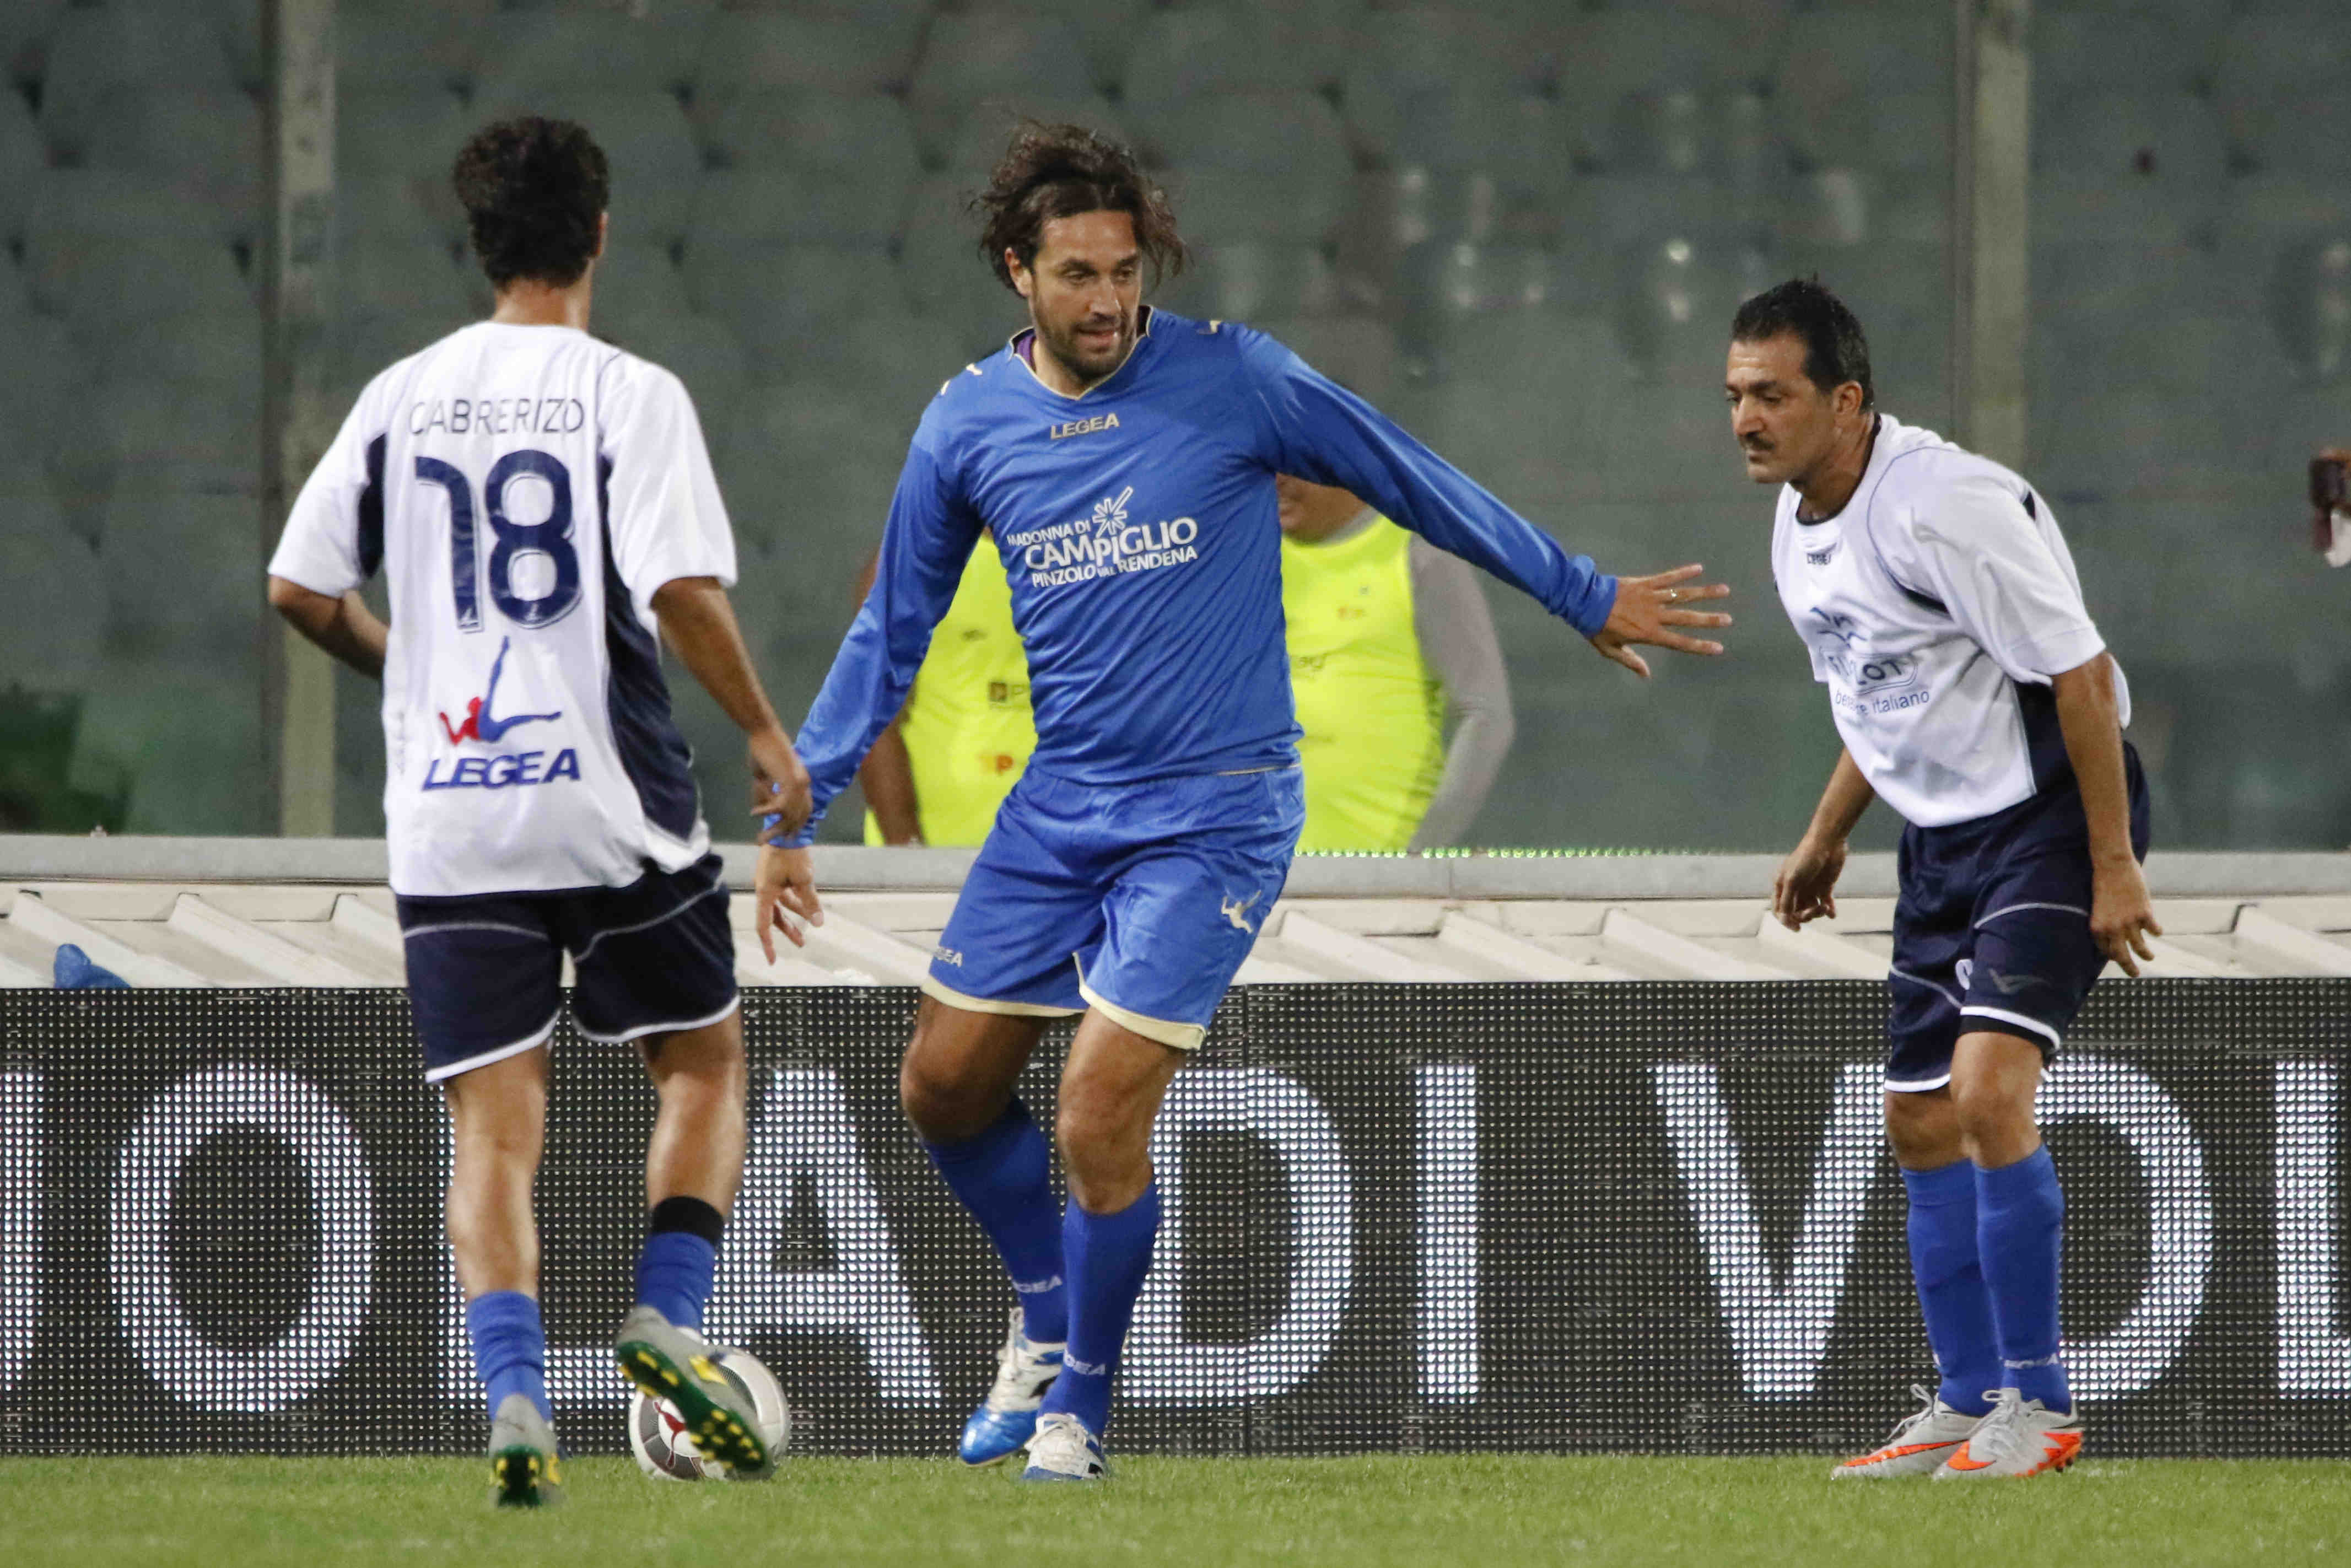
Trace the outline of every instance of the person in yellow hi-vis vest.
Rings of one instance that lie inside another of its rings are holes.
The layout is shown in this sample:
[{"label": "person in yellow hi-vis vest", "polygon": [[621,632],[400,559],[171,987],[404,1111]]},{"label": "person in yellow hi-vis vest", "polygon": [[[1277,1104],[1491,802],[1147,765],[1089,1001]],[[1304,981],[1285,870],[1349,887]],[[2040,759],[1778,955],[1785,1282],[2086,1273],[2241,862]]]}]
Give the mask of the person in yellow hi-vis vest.
[{"label": "person in yellow hi-vis vest", "polygon": [[1467,835],[1514,738],[1514,722],[1506,668],[1475,569],[1403,529],[1345,490],[1283,476],[1277,482],[1282,542],[1283,602],[1303,767],[1306,817],[1301,850],[1386,851],[1451,846]]},{"label": "person in yellow hi-vis vest", "polygon": [[[984,532],[970,557],[950,608],[938,626],[904,708],[869,753],[858,774],[868,803],[866,843],[977,846],[992,826],[999,805],[1020,776],[1036,744],[1024,648],[1012,622],[1009,586],[992,537]],[[869,560],[857,591],[861,602],[874,579],[874,563]]]}]

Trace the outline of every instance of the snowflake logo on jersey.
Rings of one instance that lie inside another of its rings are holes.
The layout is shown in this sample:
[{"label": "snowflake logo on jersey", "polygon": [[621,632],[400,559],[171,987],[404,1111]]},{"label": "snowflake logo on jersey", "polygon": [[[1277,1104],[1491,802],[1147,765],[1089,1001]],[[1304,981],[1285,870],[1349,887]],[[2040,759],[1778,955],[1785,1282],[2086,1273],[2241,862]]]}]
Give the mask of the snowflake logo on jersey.
[{"label": "snowflake logo on jersey", "polygon": [[1190,517],[1139,525],[1129,518],[1135,488],[1130,486],[1096,502],[1090,514],[1077,519],[1006,536],[1002,543],[1018,551],[1035,588],[1049,588],[1187,564],[1197,559],[1198,523]]}]

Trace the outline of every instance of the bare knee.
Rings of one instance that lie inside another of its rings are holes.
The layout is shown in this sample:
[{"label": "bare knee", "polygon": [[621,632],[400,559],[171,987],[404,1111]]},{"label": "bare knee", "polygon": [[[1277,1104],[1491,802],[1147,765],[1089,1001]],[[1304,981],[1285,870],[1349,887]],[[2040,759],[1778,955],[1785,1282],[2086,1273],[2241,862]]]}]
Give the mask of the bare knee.
[{"label": "bare knee", "polygon": [[920,1135],[934,1143],[954,1143],[979,1135],[1002,1113],[1007,1097],[988,1084],[977,1084],[956,1075],[942,1072],[926,1063],[918,1049],[910,1048],[902,1064],[898,1091],[902,1110]]},{"label": "bare knee", "polygon": [[1976,1080],[1953,1082],[1954,1113],[1966,1151],[1979,1164],[1995,1167],[2023,1156],[2038,1141],[2031,1093],[2017,1093],[2015,1086],[2001,1080]]},{"label": "bare knee", "polygon": [[1925,1092],[1888,1092],[1884,1099],[1888,1139],[1899,1165],[1907,1170],[1937,1169],[1965,1156],[1965,1146],[1950,1091],[1947,1087]]}]

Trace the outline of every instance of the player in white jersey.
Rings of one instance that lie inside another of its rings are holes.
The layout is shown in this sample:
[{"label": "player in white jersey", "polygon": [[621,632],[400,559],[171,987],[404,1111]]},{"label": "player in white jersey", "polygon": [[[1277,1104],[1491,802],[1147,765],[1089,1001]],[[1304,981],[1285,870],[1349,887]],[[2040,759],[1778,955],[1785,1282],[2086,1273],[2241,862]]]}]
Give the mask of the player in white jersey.
[{"label": "player in white jersey", "polygon": [[[582,128],[525,118],[487,127],[466,144],[454,171],[477,254],[498,295],[495,314],[399,362],[371,381],[295,504],[268,573],[270,602],[314,643],[383,684],[388,845],[427,1079],[444,1087],[455,1136],[447,1218],[476,1366],[488,1392],[495,1495],[503,1505],[551,1501],[559,1487],[532,1210],[564,954],[576,967],[573,1018],[589,1040],[636,1045],[660,1099],[647,1161],[648,1231],[615,1353],[632,1378],[677,1403],[705,1453],[747,1476],[771,1464],[747,1401],[704,1357],[698,1330],[744,1155],[747,1077],[726,889],[668,701],[655,631],[747,734],[753,772],[789,817],[808,813],[808,777],[760,687],[727,601],[735,549],[695,411],[675,376],[588,335],[590,297],[607,225],[608,163]],[[388,580],[392,625],[377,621],[355,591],[381,567]]]},{"label": "player in white jersey", "polygon": [[2070,1465],[2083,1440],[2060,1353],[2058,1295],[2064,1197],[2032,1111],[2039,1079],[2107,958],[2134,973],[2157,926],[2139,862],[2147,851],[2147,794],[2136,756],[2124,739],[2128,691],[2085,606],[2074,565],[2045,500],[2011,470],[1876,411],[1865,339],[1850,311],[1817,281],[1791,281],[1748,300],[1734,319],[1725,389],[1750,479],[1781,486],[1771,552],[1777,584],[1845,743],[1808,831],[1778,875],[1774,914],[1791,928],[1835,912],[1834,891],[1850,831],[1874,798],[1905,817],[1893,960],[1886,1108],[1888,1134],[1909,1192],[1909,1254],[1941,1385],[1881,1448],[1837,1468],[1839,1477],[2018,1478]]}]

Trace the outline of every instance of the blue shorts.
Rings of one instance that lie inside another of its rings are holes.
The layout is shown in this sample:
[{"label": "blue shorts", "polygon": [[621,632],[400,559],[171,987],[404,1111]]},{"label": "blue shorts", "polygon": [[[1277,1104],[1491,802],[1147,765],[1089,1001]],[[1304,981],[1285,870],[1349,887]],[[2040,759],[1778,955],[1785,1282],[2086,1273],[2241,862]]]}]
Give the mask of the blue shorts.
[{"label": "blue shorts", "polygon": [[1179,777],[1118,788],[1087,787],[1030,768],[1010,792],[965,883],[923,989],[943,1003],[968,1010],[1047,1017],[1070,1015],[1092,1007],[1127,1029],[1177,1049],[1194,1050],[1283,886],[1304,818],[1302,775],[1294,767],[1250,773]]},{"label": "blue shorts", "polygon": [[[2089,932],[2092,879],[2085,818],[2070,772],[2062,784],[1991,816],[1938,828],[1908,827],[1902,837],[1890,991],[1891,1013],[1886,1088],[1895,1092],[1926,1092],[1947,1085],[1957,1040],[1964,1032],[2003,1032],[2036,1042],[2049,1061],[2106,962]],[[2137,753],[2126,746],[2133,851],[2143,860],[2148,845],[2148,799]]]},{"label": "blue shorts", "polygon": [[592,1040],[615,1042],[717,1023],[737,1005],[734,946],[721,858],[714,852],[677,873],[650,870],[631,886],[557,893],[397,899],[413,1016],[423,1046],[427,1082],[442,1081],[546,1044],[560,1017],[562,956],[569,951],[576,972],[572,1005],[579,1032]]}]

